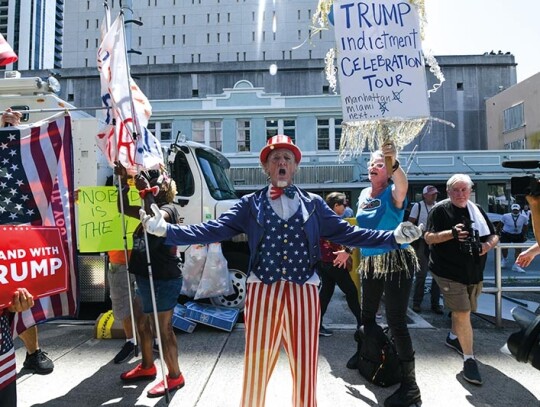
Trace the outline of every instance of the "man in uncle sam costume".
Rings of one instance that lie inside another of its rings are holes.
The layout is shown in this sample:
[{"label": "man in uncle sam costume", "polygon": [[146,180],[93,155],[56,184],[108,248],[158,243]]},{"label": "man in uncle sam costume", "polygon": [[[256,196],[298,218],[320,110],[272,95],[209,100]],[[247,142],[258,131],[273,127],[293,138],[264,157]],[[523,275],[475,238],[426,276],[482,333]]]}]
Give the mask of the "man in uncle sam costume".
[{"label": "man in uncle sam costume", "polygon": [[260,151],[260,162],[271,184],[256,192],[244,196],[236,205],[216,219],[196,225],[175,225],[167,224],[158,208],[153,206],[154,217],[141,212],[141,220],[148,233],[166,237],[166,244],[206,244],[231,238],[241,233],[247,233],[250,250],[250,265],[244,314],[246,330],[246,345],[244,361],[244,375],[241,406],[264,406],[267,386],[282,344],[288,356],[292,373],[294,406],[316,406],[316,388],[320,310],[318,291],[319,279],[316,272],[316,265],[320,258],[319,239],[323,238],[348,246],[397,248],[400,243],[411,242],[421,235],[420,229],[410,223],[400,224],[395,231],[374,231],[352,226],[334,213],[319,196],[307,192],[292,184],[302,156],[301,151],[288,136],[278,135],[269,139],[267,145]]}]

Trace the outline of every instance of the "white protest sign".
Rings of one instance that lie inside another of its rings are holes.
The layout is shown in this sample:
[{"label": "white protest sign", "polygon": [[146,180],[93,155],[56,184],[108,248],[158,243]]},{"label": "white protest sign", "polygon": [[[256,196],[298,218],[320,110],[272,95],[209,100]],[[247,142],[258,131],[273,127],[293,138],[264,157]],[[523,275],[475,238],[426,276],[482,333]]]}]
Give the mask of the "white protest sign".
[{"label": "white protest sign", "polygon": [[384,0],[362,1],[335,0],[333,6],[333,16],[337,49],[337,65],[340,84],[344,121],[369,121],[383,119],[405,119],[429,117],[429,108],[424,58],[422,52],[418,13],[414,5],[406,0]]}]

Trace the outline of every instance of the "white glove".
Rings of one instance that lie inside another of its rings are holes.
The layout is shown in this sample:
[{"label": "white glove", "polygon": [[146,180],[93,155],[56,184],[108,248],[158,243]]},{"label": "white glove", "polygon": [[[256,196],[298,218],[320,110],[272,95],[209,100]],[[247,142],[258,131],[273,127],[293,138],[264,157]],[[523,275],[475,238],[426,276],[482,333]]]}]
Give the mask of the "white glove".
[{"label": "white glove", "polygon": [[139,210],[140,219],[143,226],[145,230],[149,233],[162,237],[166,236],[167,232],[167,223],[164,218],[158,206],[154,202],[151,206],[154,216],[149,215],[142,209]]},{"label": "white glove", "polygon": [[394,231],[394,236],[397,243],[400,244],[410,243],[416,240],[421,237],[422,233],[421,227],[417,226],[410,222],[406,221],[399,224],[397,228]]}]

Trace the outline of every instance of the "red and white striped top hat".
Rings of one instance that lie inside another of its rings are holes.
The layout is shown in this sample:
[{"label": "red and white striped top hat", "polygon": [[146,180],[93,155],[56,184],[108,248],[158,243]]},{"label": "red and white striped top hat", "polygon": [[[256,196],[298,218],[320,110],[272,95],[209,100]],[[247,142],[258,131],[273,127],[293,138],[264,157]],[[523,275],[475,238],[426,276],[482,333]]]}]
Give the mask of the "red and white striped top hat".
[{"label": "red and white striped top hat", "polygon": [[294,144],[289,136],[283,135],[277,135],[272,137],[267,141],[267,145],[261,150],[260,155],[260,160],[262,164],[265,164],[271,151],[282,148],[290,150],[294,154],[295,158],[297,164],[300,163],[302,156],[300,149]]}]

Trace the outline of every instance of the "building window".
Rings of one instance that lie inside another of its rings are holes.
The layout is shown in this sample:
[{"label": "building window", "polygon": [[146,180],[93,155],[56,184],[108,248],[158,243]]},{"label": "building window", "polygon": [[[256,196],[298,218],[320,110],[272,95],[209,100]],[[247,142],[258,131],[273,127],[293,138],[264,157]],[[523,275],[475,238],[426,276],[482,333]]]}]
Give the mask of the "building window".
[{"label": "building window", "polygon": [[227,22],[230,22],[231,21],[230,17],[230,13],[227,13]]},{"label": "building window", "polygon": [[329,119],[317,119],[317,150],[322,151],[330,151],[330,128]]},{"label": "building window", "polygon": [[192,140],[196,142],[198,142],[204,144],[205,142],[204,130],[205,124],[204,120],[192,120]]},{"label": "building window", "polygon": [[317,149],[321,151],[335,151],[339,150],[341,140],[342,130],[342,119],[326,118],[324,119],[317,119]]},{"label": "building window", "polygon": [[292,141],[295,142],[296,124],[294,119],[283,119],[283,129],[282,134],[284,134],[290,137],[291,137]]},{"label": "building window", "polygon": [[227,33],[227,42],[230,43],[231,37],[230,33]]},{"label": "building window", "polygon": [[166,141],[168,142],[172,140],[172,122],[149,122],[147,126],[148,130],[152,132],[158,140],[162,141]]},{"label": "building window", "polygon": [[165,40],[165,35],[162,35],[162,45],[165,45],[166,39]]},{"label": "building window", "polygon": [[342,119],[335,119],[333,128],[334,132],[334,141],[335,151],[339,150],[341,142],[342,132]]},{"label": "building window", "polygon": [[217,43],[221,42],[220,41],[220,33],[217,33]]},{"label": "building window", "polygon": [[173,24],[174,25],[176,25],[176,15],[174,15],[172,16]]},{"label": "building window", "polygon": [[208,12],[207,17],[207,23],[210,23],[210,15]]},{"label": "building window", "polygon": [[89,24],[90,26],[88,18],[86,21],[86,29],[89,29]]},{"label": "building window", "polygon": [[176,36],[174,35],[172,35],[172,44],[175,45],[176,43]]},{"label": "building window", "polygon": [[209,145],[219,151],[222,151],[222,130],[221,121],[209,121]]},{"label": "building window", "polygon": [[166,16],[162,16],[162,25],[165,26],[166,24]]},{"label": "building window", "polygon": [[295,119],[288,119],[290,118],[283,119],[279,119],[271,118],[266,120],[266,131],[267,139],[279,134],[283,134],[289,136],[293,142],[295,141],[296,125]]},{"label": "building window", "polygon": [[220,23],[220,15],[221,14],[217,13],[217,23]]},{"label": "building window", "polygon": [[211,34],[207,33],[207,43],[210,43],[210,35]]},{"label": "building window", "polygon": [[278,130],[279,126],[278,119],[267,119],[266,122],[266,136],[267,140],[274,136],[278,134]]},{"label": "building window", "polygon": [[182,44],[185,45],[186,43],[186,36],[184,33],[182,36]]},{"label": "building window", "polygon": [[192,120],[192,140],[200,143],[208,145],[214,148],[219,151],[223,150],[222,149],[222,124],[220,120]]},{"label": "building window", "polygon": [[524,114],[524,106],[523,102],[504,110],[503,115],[503,121],[504,123],[503,132],[509,132],[515,130],[524,126],[525,125]]},{"label": "building window", "polygon": [[250,152],[250,121],[245,119],[237,119],[237,152]]}]

